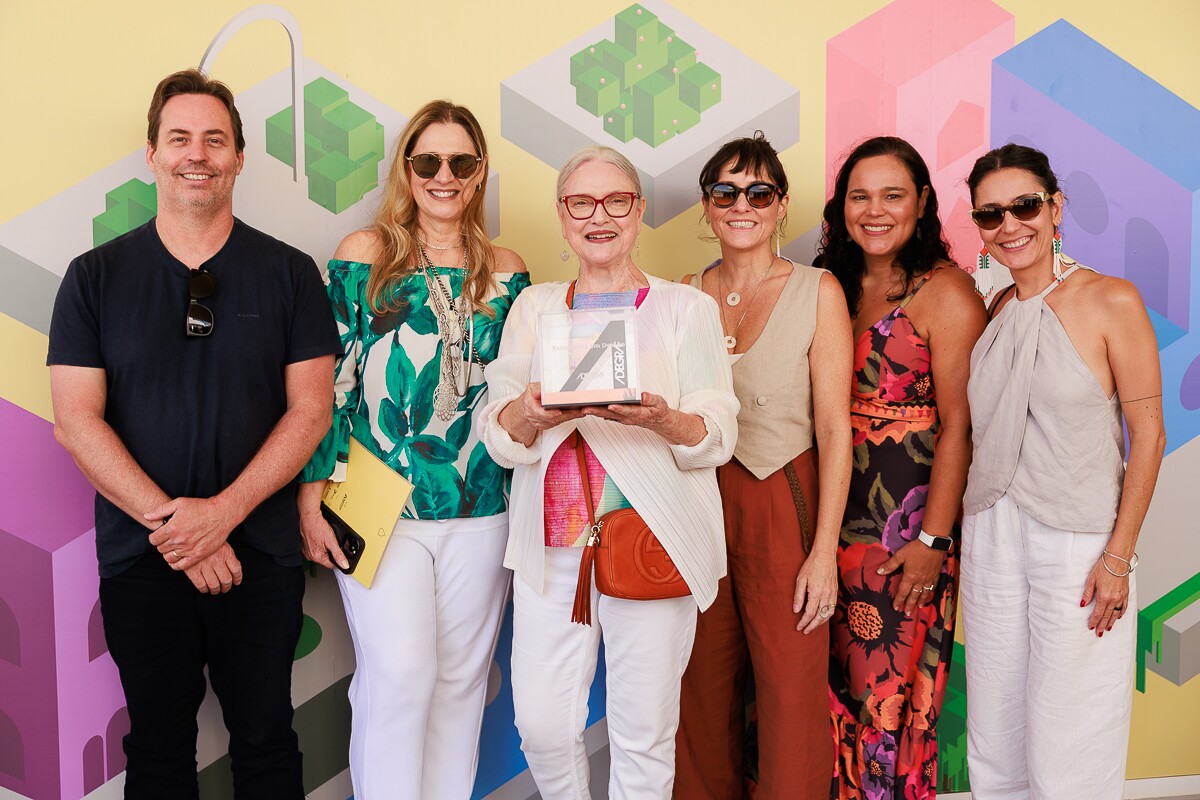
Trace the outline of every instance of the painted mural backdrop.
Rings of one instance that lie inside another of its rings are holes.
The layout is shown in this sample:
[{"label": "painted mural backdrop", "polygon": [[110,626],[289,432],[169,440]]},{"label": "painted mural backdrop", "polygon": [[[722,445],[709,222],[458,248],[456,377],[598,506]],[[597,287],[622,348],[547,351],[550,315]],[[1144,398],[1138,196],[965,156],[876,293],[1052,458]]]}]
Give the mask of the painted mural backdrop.
[{"label": "painted mural backdrop", "polygon": [[[1169,455],[1139,550],[1138,677],[1129,776],[1135,779],[1200,773],[1193,736],[1200,707],[1200,552],[1191,534],[1191,498],[1200,457],[1200,168],[1200,110],[1130,62],[1146,60],[1163,25],[1200,33],[1200,10],[1187,0],[1142,3],[1143,33],[1103,25],[1113,42],[1086,33],[1104,14],[1078,3],[975,0],[877,0],[820,12],[765,3],[758,26],[744,22],[756,9],[709,3],[603,3],[583,10],[525,1],[486,11],[465,0],[423,10],[359,3],[338,8],[300,1],[279,6],[219,3],[186,33],[145,3],[110,3],[101,17],[63,19],[0,0],[0,102],[15,109],[14,82],[30,82],[45,108],[26,110],[22,118],[78,127],[74,138],[90,145],[99,130],[120,130],[119,143],[88,170],[59,176],[58,188],[10,184],[0,209],[0,570],[0,798],[119,797],[128,718],[99,619],[91,489],[53,439],[44,360],[52,299],[70,258],[150,220],[156,191],[144,161],[139,119],[154,82],[169,70],[197,64],[235,86],[247,141],[246,167],[238,181],[236,214],[325,262],[342,235],[370,220],[404,115],[430,97],[451,95],[476,109],[493,139],[487,217],[491,232],[524,255],[538,281],[565,276],[575,265],[559,265],[551,196],[556,167],[579,145],[599,142],[621,149],[641,171],[649,202],[642,266],[672,279],[712,256],[699,241],[696,175],[708,154],[730,137],[764,129],[792,171],[792,219],[784,254],[809,262],[819,233],[819,212],[840,156],[863,137],[890,132],[912,141],[930,164],[955,256],[970,272],[978,245],[963,179],[978,154],[1012,140],[1048,151],[1068,197],[1064,247],[1072,257],[1137,283],[1155,326],[1162,360]],[[328,575],[314,571],[309,581],[304,633],[296,655],[294,694],[310,798],[340,800],[349,796],[347,683],[355,665],[335,587]],[[71,70],[94,69],[82,48],[39,59],[59,40],[95,41],[120,35],[134,21],[159,45],[153,65],[139,65],[135,48],[116,47],[103,57],[137,85],[108,87],[136,110],[125,126],[71,117]],[[530,798],[536,792],[518,748],[508,682],[509,618],[494,663],[475,798]],[[965,695],[959,645],[941,729],[942,790],[966,790]],[[198,763],[205,798],[231,797],[223,732],[211,697],[203,709]],[[601,667],[585,736],[596,776],[607,767]],[[5,175],[21,174],[29,135],[0,141]],[[1193,62],[1183,92],[1196,101],[1200,58],[1187,47],[1177,56]],[[787,58],[783,25],[804,53]],[[305,52],[305,36],[320,43],[319,59]],[[243,46],[238,67],[218,58]]]}]

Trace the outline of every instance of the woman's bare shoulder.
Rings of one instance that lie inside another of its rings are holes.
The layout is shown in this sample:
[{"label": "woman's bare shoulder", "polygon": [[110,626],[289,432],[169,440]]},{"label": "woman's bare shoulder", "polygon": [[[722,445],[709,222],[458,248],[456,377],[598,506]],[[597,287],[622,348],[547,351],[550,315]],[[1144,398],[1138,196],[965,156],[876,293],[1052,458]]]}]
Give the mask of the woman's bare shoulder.
[{"label": "woman's bare shoulder", "polygon": [[498,273],[527,273],[528,269],[522,258],[514,251],[505,247],[494,246],[493,251],[495,262],[495,271]]},{"label": "woman's bare shoulder", "polygon": [[352,232],[342,240],[334,254],[335,259],[373,264],[381,249],[381,245],[378,233],[373,229],[363,229]]}]

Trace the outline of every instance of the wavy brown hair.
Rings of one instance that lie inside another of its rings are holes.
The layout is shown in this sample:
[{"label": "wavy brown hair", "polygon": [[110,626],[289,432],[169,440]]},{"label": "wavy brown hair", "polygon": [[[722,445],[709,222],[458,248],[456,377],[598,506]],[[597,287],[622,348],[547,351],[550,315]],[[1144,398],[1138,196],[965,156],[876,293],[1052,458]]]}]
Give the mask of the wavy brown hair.
[{"label": "wavy brown hair", "polygon": [[954,263],[939,218],[939,205],[927,165],[912,145],[899,137],[881,136],[863,141],[847,156],[835,179],[833,194],[824,207],[822,236],[815,265],[828,269],[838,280],[844,291],[851,317],[856,317],[862,298],[862,282],[866,269],[862,248],[850,237],[845,219],[845,204],[851,171],[861,160],[878,156],[894,156],[904,165],[919,194],[926,186],[929,190],[923,214],[916,222],[914,233],[897,254],[894,262],[903,272],[904,280],[897,292],[887,298],[891,302],[898,301],[911,291],[917,279],[927,273],[941,262]]},{"label": "wavy brown hair", "polygon": [[434,100],[421,107],[411,118],[398,137],[382,201],[373,224],[381,248],[370,273],[367,289],[368,302],[372,312],[378,316],[396,310],[403,304],[395,295],[394,289],[402,279],[416,271],[418,256],[416,236],[418,224],[418,209],[412,193],[408,157],[421,134],[432,124],[441,123],[458,125],[469,135],[481,160],[477,174],[478,188],[463,213],[462,230],[468,261],[468,269],[463,281],[463,292],[475,309],[491,316],[494,312],[484,301],[492,286],[496,259],[484,221],[484,206],[488,160],[487,144],[481,126],[470,110],[447,100]]}]

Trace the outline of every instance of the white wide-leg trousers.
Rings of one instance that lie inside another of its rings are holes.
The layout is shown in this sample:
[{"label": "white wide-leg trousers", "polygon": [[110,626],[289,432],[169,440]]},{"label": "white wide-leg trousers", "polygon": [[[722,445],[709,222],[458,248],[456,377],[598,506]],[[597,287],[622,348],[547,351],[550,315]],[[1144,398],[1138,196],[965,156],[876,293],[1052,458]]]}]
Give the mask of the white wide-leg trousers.
[{"label": "white wide-leg trousers", "polygon": [[348,692],[352,709],[350,763],[355,800],[466,800],[471,795],[478,758],[480,729],[490,670],[511,573],[501,565],[507,536],[507,515],[437,521],[399,520],[370,590],[348,576],[336,572],[354,645],[357,667]]},{"label": "white wide-leg trousers", "polygon": [[1132,700],[1137,606],[1134,581],[1131,575],[1128,612],[1101,638],[1086,626],[1094,606],[1080,607],[1085,582],[1108,540],[1109,534],[1069,532],[1040,523],[1004,495],[992,508],[964,519],[961,577],[968,697],[968,762],[972,797],[978,800],[1120,800],[1123,793]]},{"label": "white wide-leg trousers", "polygon": [[610,745],[609,797],[618,800],[670,800],[673,782],[681,680],[694,640],[697,612],[693,597],[647,601],[625,600],[602,596],[592,587],[592,626],[570,622],[582,548],[546,548],[545,595],[540,595],[518,577],[514,586],[514,629],[512,676],[516,723],[529,767],[544,800],[589,800],[589,763],[583,740],[589,691],[596,670],[599,644],[603,635],[606,657],[607,720]]}]

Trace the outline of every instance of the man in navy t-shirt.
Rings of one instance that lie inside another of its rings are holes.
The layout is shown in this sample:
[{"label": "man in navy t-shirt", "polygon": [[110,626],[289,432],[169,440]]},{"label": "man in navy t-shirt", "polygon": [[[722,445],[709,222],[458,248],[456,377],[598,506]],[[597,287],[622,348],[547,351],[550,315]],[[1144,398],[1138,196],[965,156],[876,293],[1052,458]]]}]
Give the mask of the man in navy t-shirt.
[{"label": "man in navy t-shirt", "polygon": [[127,798],[196,798],[196,714],[205,694],[205,666],[229,731],[235,795],[240,798],[302,798],[301,756],[292,726],[291,667],[302,621],[303,576],[296,504],[296,476],[330,425],[334,353],[342,350],[318,269],[310,257],[234,219],[231,194],[245,154],[241,123],[230,89],[194,70],[171,74],[157,86],[148,115],[147,162],[156,176],[159,215],[147,224],[73,260],[54,305],[48,356],[57,438],[97,490],[96,525],[105,635],[125,692],[131,728],[125,739]]}]

